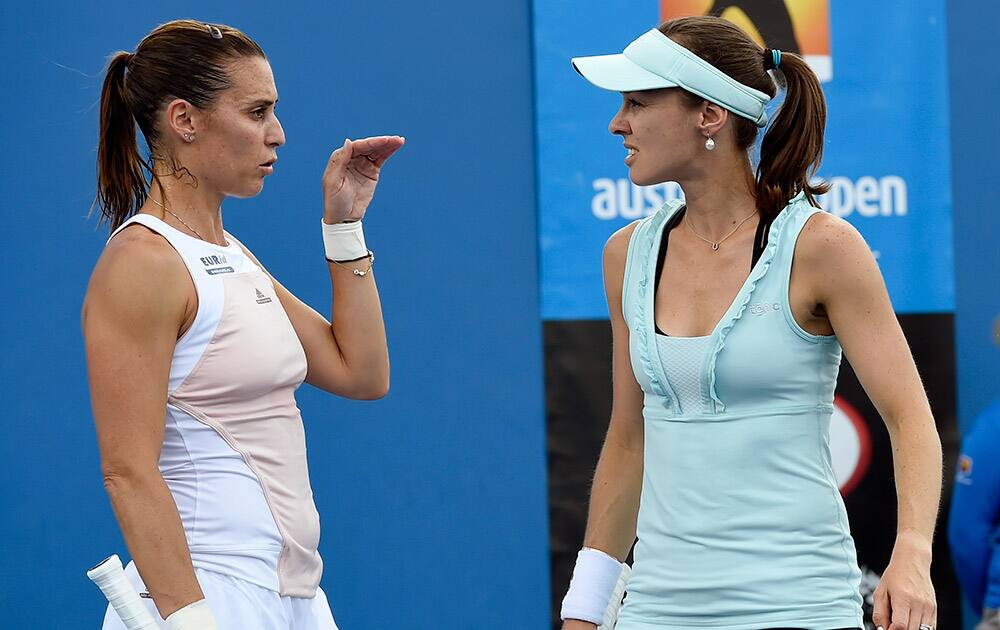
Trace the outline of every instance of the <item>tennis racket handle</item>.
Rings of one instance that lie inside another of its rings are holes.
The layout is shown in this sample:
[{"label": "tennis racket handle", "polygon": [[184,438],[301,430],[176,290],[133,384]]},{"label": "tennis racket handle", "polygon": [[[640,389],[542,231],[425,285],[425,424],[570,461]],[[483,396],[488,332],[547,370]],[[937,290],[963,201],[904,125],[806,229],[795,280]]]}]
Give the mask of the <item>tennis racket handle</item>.
[{"label": "tennis racket handle", "polygon": [[124,572],[122,564],[117,555],[112,555],[92,569],[86,575],[99,587],[128,630],[158,630],[160,626],[150,613],[147,607],[140,597],[135,588]]}]

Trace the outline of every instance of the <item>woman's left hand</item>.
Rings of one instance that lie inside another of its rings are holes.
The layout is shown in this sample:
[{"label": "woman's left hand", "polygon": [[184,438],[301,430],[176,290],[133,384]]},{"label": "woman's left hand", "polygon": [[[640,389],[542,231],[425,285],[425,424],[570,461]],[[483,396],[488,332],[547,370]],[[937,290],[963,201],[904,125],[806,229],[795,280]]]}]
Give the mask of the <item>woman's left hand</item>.
[{"label": "woman's left hand", "polygon": [[324,223],[331,224],[359,220],[363,217],[372,198],[378,182],[380,169],[387,159],[406,142],[401,136],[377,136],[356,140],[345,139],[344,145],[332,153],[322,179],[324,199]]},{"label": "woman's left hand", "polygon": [[873,621],[880,630],[920,630],[921,626],[936,628],[937,620],[937,609],[935,593],[930,577],[931,549],[930,541],[918,534],[906,533],[898,535],[890,561],[874,594],[874,604]]}]

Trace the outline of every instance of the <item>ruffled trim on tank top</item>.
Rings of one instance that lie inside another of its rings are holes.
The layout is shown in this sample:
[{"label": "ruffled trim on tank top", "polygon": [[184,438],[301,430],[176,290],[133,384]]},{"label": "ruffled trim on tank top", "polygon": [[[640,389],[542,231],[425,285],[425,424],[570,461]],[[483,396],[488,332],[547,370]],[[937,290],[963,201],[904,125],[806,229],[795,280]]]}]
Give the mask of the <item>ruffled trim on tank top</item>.
[{"label": "ruffled trim on tank top", "polygon": [[[649,386],[669,407],[673,407],[676,396],[663,373],[655,338],[651,309],[656,308],[650,296],[651,277],[655,278],[655,269],[651,270],[650,259],[657,252],[664,225],[683,205],[683,201],[666,205],[636,228],[630,249],[634,249],[630,273],[639,272],[631,307],[635,317],[630,324],[631,333],[636,336],[639,362],[649,379]],[[708,379],[707,393],[716,414],[724,412],[726,407],[717,392],[716,364],[719,355],[725,346],[727,336],[744,314],[758,284],[766,275],[775,256],[784,226],[792,215],[807,206],[804,193],[799,192],[773,221],[767,246],[731,305],[711,334],[715,339],[706,367]]]},{"label": "ruffled trim on tank top", "polygon": [[782,210],[772,223],[767,245],[758,262],[746,280],[737,299],[739,303],[734,302],[723,317],[724,321],[719,324],[715,332],[716,338],[715,346],[708,360],[707,370],[709,379],[708,390],[716,413],[724,413],[726,406],[717,393],[717,379],[716,368],[717,358],[725,346],[726,338],[736,323],[744,314],[758,283],[767,274],[781,238],[783,227],[791,215],[800,210],[805,201],[805,194],[801,192],[790,200],[788,205]]},{"label": "ruffled trim on tank top", "polygon": [[[639,361],[649,379],[649,384],[654,393],[662,397],[669,406],[676,397],[660,368],[660,364],[652,359],[653,352],[658,358],[658,350],[655,346],[655,336],[651,338],[649,321],[646,316],[649,314],[648,305],[653,303],[648,299],[650,280],[649,266],[651,257],[659,248],[647,243],[639,243],[639,247],[632,262],[633,267],[640,272],[633,307],[635,318],[632,333],[636,335]],[[650,232],[652,243],[658,244],[665,223],[683,206],[683,202],[678,201],[666,205],[658,212],[647,219],[645,223],[637,227],[634,236],[637,242],[641,239],[649,241]]]}]

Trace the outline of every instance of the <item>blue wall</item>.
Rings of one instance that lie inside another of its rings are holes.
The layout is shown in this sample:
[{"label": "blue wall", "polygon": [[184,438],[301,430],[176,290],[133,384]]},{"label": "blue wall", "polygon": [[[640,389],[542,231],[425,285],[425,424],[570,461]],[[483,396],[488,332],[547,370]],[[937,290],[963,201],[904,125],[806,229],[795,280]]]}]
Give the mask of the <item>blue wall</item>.
[{"label": "blue wall", "polygon": [[[1000,243],[1000,178],[997,174],[997,141],[1000,137],[1000,120],[995,113],[995,103],[1000,84],[1000,68],[993,62],[1000,54],[1000,46],[990,20],[983,18],[994,9],[994,4],[979,0],[972,2],[950,2],[948,13],[953,209],[956,304],[956,348],[959,423],[964,434],[970,430],[977,414],[993,399],[1000,395],[997,377],[1000,372],[1000,350],[991,341],[992,322],[1000,316]],[[970,630],[979,611],[969,611],[966,603],[965,629]]]},{"label": "blue wall", "polygon": [[89,406],[78,314],[85,286],[107,233],[84,219],[93,196],[99,91],[106,54],[133,47],[155,24],[182,16],[232,24],[255,36],[271,59],[281,99],[278,111],[289,140],[262,196],[225,203],[225,225],[247,243],[283,283],[319,310],[329,309],[329,286],[318,227],[321,214],[320,177],[330,151],[348,137],[389,133],[406,135],[409,144],[388,164],[365,226],[369,243],[378,255],[377,269],[393,359],[393,389],[384,401],[355,404],[303,387],[299,399],[306,423],[313,485],[323,524],[324,586],[343,630],[399,628],[543,628],[549,612],[541,329],[538,308],[531,88],[529,3],[390,2],[281,4],[183,2],[162,10],[118,1],[101,5],[61,1],[8,7],[1,28],[6,102],[0,184],[5,229],[2,387],[5,415],[0,523],[5,568],[0,586],[0,617],[4,628],[94,628],[103,614],[103,598],[83,572],[111,552],[126,554],[101,483],[95,436]]},{"label": "blue wall", "polygon": [[993,2],[951,2],[949,6],[950,73],[956,296],[956,329],[958,372],[959,419],[964,429],[968,430],[976,415],[994,398],[1000,395],[997,377],[1000,372],[1000,350],[991,341],[992,323],[1000,314],[1000,179],[998,175],[997,143],[1000,138],[1000,118],[996,114],[996,100],[1000,85],[1000,69],[994,61],[1000,54],[1000,42],[984,13],[995,8]]}]

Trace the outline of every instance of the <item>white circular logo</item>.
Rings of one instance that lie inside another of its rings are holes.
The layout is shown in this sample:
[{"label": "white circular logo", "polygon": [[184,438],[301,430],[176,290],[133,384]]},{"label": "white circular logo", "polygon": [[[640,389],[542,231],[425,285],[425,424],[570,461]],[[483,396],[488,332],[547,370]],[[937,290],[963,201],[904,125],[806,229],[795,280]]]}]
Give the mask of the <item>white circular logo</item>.
[{"label": "white circular logo", "polygon": [[830,427],[830,442],[833,470],[842,495],[846,497],[857,485],[865,475],[871,460],[871,436],[864,418],[848,403],[840,397],[836,397]]}]

